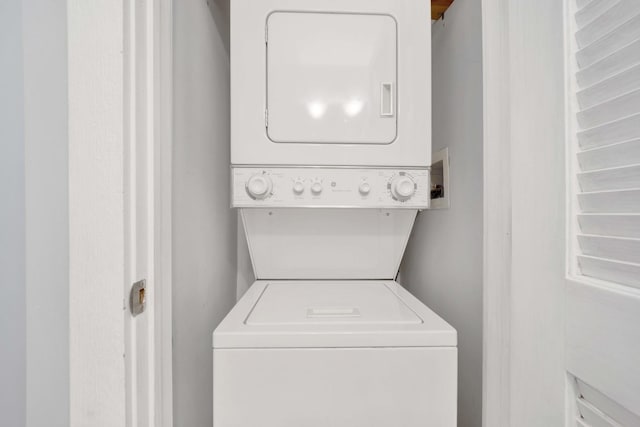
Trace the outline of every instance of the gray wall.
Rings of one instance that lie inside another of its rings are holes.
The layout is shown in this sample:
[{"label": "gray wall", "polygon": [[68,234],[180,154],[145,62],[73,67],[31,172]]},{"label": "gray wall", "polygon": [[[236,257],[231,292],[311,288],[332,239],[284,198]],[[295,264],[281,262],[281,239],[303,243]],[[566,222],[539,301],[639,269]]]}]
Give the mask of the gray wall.
[{"label": "gray wall", "polygon": [[69,264],[68,125],[67,46],[66,0],[23,0],[24,96],[25,121],[26,249],[27,347],[27,427],[67,427],[69,423]]},{"label": "gray wall", "polygon": [[445,14],[445,20],[432,25],[433,69],[433,151],[449,146],[450,162],[451,209],[422,212],[419,216],[408,246],[401,271],[401,282],[418,297],[457,329],[459,345],[459,427],[481,427],[482,401],[482,309],[483,221],[482,80],[481,9],[480,0],[456,0]]},{"label": "gray wall", "polygon": [[2,201],[0,208],[0,344],[0,425],[7,427],[21,427],[25,425],[26,413],[26,302],[25,279],[25,186],[23,88],[22,65],[22,41],[21,0],[2,0],[0,4],[0,89],[0,197]]},{"label": "gray wall", "polygon": [[181,0],[174,2],[174,94],[173,207],[173,329],[174,423],[175,427],[212,426],[212,354],[211,333],[234,304],[236,295],[236,213],[229,208],[229,134],[229,0],[211,1],[210,7],[202,0]]},{"label": "gray wall", "polygon": [[0,340],[3,344],[0,353],[0,425],[10,427],[69,426],[69,420],[68,214],[67,109],[66,1],[8,0],[0,3],[0,77],[3,84],[0,95],[0,195],[3,201],[0,211]]}]

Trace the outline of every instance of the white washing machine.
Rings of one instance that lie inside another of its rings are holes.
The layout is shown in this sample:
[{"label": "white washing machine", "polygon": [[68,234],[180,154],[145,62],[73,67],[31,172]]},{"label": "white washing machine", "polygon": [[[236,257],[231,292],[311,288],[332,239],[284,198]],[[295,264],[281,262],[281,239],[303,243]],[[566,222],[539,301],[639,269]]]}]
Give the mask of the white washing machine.
[{"label": "white washing machine", "polygon": [[[241,209],[254,271],[258,279],[213,333],[213,399],[214,427],[297,427],[301,426],[364,427],[452,427],[456,426],[457,378],[457,332],[441,318],[394,281],[416,216],[414,209],[326,208],[254,208]],[[386,189],[386,180],[378,184]]]},{"label": "white washing machine", "polygon": [[429,2],[421,0],[231,0],[231,142],[232,206],[240,210],[255,275],[258,279],[213,333],[213,399],[214,427],[454,427],[456,423],[457,365],[456,331],[395,281],[417,212],[430,206],[430,29]]},{"label": "white washing machine", "polygon": [[456,331],[398,284],[390,281],[258,281],[253,285],[214,333],[214,426],[219,427],[328,427],[452,427],[456,425],[456,374],[457,368]]}]

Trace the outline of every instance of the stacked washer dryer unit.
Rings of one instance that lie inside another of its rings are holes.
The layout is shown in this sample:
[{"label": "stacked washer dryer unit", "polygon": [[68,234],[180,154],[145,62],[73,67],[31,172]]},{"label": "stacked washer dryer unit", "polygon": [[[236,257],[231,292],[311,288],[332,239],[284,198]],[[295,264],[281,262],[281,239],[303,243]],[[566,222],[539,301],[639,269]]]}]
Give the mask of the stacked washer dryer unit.
[{"label": "stacked washer dryer unit", "polygon": [[423,0],[231,0],[232,206],[240,209],[256,278],[255,282],[213,334],[214,427],[381,427],[456,426],[457,364],[456,331],[394,281],[418,210],[429,208],[430,122],[430,4]]}]

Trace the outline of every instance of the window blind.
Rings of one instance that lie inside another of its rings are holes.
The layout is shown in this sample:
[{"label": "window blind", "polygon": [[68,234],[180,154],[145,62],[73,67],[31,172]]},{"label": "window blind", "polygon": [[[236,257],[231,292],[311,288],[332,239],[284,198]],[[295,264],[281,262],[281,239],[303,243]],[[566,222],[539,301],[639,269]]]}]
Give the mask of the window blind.
[{"label": "window blind", "polygon": [[640,417],[620,405],[616,402],[582,381],[578,379],[575,384],[577,389],[576,406],[579,414],[577,425],[586,427],[593,426],[613,427],[636,426],[640,426]]},{"label": "window blind", "polygon": [[577,240],[578,246],[577,263],[580,275],[640,288],[640,0],[577,0],[575,16],[576,68],[577,134],[578,230]]}]

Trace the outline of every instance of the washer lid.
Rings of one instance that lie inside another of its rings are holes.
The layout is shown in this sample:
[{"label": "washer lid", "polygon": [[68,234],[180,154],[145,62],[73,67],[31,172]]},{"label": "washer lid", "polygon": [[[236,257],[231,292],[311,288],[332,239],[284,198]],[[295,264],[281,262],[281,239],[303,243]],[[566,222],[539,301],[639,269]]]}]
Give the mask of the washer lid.
[{"label": "washer lid", "polygon": [[257,281],[214,332],[213,341],[214,348],[285,348],[342,347],[415,347],[456,346],[456,331],[432,311],[395,282],[377,281],[279,281],[275,282]]},{"label": "washer lid", "polygon": [[365,285],[358,283],[323,283],[319,282],[302,284],[296,282],[267,284],[246,320],[245,324],[254,326],[269,325],[355,325],[420,324],[423,322],[388,285],[382,282],[376,282]]}]

